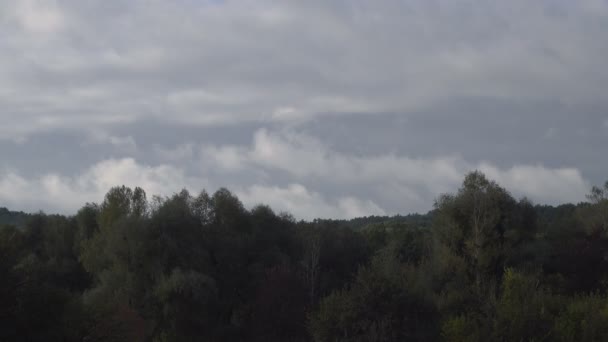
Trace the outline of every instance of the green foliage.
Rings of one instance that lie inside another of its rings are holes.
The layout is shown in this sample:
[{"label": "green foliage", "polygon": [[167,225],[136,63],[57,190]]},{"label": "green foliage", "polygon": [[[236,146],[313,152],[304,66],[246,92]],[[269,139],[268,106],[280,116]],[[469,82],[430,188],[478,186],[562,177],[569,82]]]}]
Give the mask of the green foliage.
[{"label": "green foliage", "polygon": [[608,299],[604,296],[596,294],[578,295],[573,298],[565,300],[565,309],[560,313],[555,322],[555,340],[560,341],[579,341],[583,342],[592,341],[603,341],[608,340]]},{"label": "green foliage", "polygon": [[191,270],[185,272],[179,269],[174,269],[169,276],[163,276],[153,290],[153,294],[160,308],[158,331],[159,336],[172,336],[171,340],[188,340],[197,335],[201,330],[208,331],[212,330],[217,323],[214,313],[218,308],[217,287],[215,281],[210,277]]},{"label": "green foliage", "polygon": [[441,328],[441,335],[443,340],[451,342],[480,341],[484,341],[480,335],[478,324],[472,319],[463,314],[463,315],[454,316],[446,319]]},{"label": "green foliage", "polygon": [[83,306],[74,294],[88,285],[82,268],[76,261],[73,252],[73,245],[75,228],[71,221],[62,217],[37,214],[30,217],[21,230],[10,226],[0,228],[0,340],[49,341],[77,341],[84,324],[79,316]]},{"label": "green foliage", "polygon": [[377,253],[370,265],[360,268],[353,283],[344,289],[335,291],[321,301],[319,308],[311,317],[311,331],[316,341],[399,341],[403,340],[424,341],[434,340],[438,337],[437,320],[437,312],[425,285],[426,278],[417,266],[425,259],[423,255],[404,254],[404,246],[415,247],[417,242],[411,237],[418,232],[412,230],[393,232],[396,241],[388,245]]},{"label": "green foliage", "polygon": [[[235,195],[226,189],[194,196],[184,190],[169,197],[154,197],[149,201],[142,188],[112,187],[101,204],[87,203],[73,217],[39,214],[18,215],[23,221],[0,226],[0,341],[473,341],[608,341],[608,236],[602,219],[607,213],[608,186],[592,188],[588,203],[555,207],[533,205],[528,199],[515,200],[507,191],[477,171],[466,176],[460,189],[454,194],[442,195],[430,214],[338,220],[295,221],[288,213],[277,214],[263,204],[247,210]],[[7,215],[8,210],[0,210],[0,220]]]},{"label": "green foliage", "polygon": [[494,334],[498,340],[501,338],[510,341],[526,340],[529,341],[539,341],[546,340],[551,334],[551,327],[554,317],[555,304],[553,298],[540,287],[540,282],[537,277],[523,274],[512,269],[507,269],[502,284],[502,292],[499,299],[496,310],[496,320],[494,324]]},{"label": "green foliage", "polygon": [[500,275],[504,259],[505,236],[511,228],[511,219],[516,203],[509,193],[495,183],[486,179],[484,175],[478,172],[474,172],[467,175],[457,195],[442,195],[435,205],[437,213],[436,236],[440,244],[447,246],[456,255],[463,258],[469,266],[468,271],[472,281],[479,287],[490,278]]},{"label": "green foliage", "polygon": [[589,204],[578,208],[578,213],[581,220],[582,221],[587,232],[599,232],[604,235],[608,234],[608,181],[601,187],[593,186],[587,197]]},{"label": "green foliage", "polygon": [[514,221],[517,203],[507,191],[477,171],[466,175],[462,186],[456,195],[447,194],[440,197],[436,203],[434,234],[435,241],[433,257],[437,302],[443,312],[451,316],[455,315],[459,317],[466,313],[469,319],[491,315],[495,308],[496,299],[510,247],[508,238],[517,226]]},{"label": "green foliage", "polygon": [[311,331],[316,341],[400,341],[404,340],[421,341],[428,341],[436,339],[437,330],[434,325],[437,321],[435,309],[431,302],[415,285],[414,281],[407,278],[416,276],[405,270],[393,269],[391,274],[386,274],[380,261],[376,261],[371,267],[365,267],[360,270],[354,283],[348,288],[334,292],[321,301],[319,309],[311,318]]}]

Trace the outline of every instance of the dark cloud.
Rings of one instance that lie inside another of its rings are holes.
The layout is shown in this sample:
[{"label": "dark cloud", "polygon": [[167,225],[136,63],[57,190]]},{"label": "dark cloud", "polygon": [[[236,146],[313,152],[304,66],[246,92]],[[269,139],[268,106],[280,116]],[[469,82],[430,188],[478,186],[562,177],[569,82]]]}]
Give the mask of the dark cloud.
[{"label": "dark cloud", "polygon": [[[467,168],[481,168],[522,195],[553,203],[581,200],[589,184],[603,182],[607,165],[601,148],[608,145],[608,102],[604,92],[608,85],[608,71],[604,66],[608,51],[608,4],[605,0],[480,2],[467,0],[355,1],[125,1],[22,0],[0,5],[0,151],[4,157],[0,173],[0,200],[24,209],[74,210],[75,202],[56,195],[61,188],[78,200],[99,200],[108,181],[137,183],[126,170],[142,176],[151,191],[173,191],[185,186],[231,186],[248,201],[263,199],[303,217],[366,214],[428,209],[438,192],[453,190]],[[97,181],[98,171],[115,166],[123,171]],[[161,182],[158,175],[177,174]],[[22,191],[23,196],[11,196],[12,191]]]}]

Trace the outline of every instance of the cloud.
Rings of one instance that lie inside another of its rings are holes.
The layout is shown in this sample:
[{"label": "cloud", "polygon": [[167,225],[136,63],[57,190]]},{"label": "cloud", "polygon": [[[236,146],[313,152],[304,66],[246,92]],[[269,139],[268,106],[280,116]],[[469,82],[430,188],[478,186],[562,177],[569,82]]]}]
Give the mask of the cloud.
[{"label": "cloud", "polygon": [[184,143],[177,146],[173,148],[169,148],[161,146],[157,144],[153,146],[154,153],[158,156],[163,160],[171,161],[176,162],[182,162],[187,161],[193,158],[194,154],[194,143]]},{"label": "cloud", "polygon": [[504,187],[516,194],[522,196],[526,196],[540,203],[549,203],[553,204],[567,202],[577,202],[584,201],[590,187],[589,183],[583,178],[579,170],[572,168],[563,168],[551,169],[538,165],[533,166],[529,165],[517,165],[505,170],[501,170],[494,166],[487,163],[482,163],[477,167],[490,178],[496,181]]},{"label": "cloud", "polygon": [[[408,211],[425,211],[430,209],[434,199],[441,193],[454,192],[459,186],[466,173],[475,170],[480,170],[518,196],[526,196],[535,201],[553,204],[574,201],[583,201],[589,185],[577,168],[550,168],[540,165],[517,165],[504,169],[487,162],[470,162],[457,155],[420,158],[411,158],[393,153],[361,156],[337,152],[327,147],[318,139],[291,131],[273,132],[262,129],[255,133],[251,147],[224,146],[203,148],[203,154],[207,160],[228,172],[261,168],[269,172],[285,172],[288,178],[319,186],[330,186],[342,189],[356,188],[368,198],[376,198],[382,204],[396,202]],[[293,188],[291,194],[298,188]]]},{"label": "cloud", "polygon": [[[0,201],[5,205],[30,211],[43,209],[52,213],[72,214],[87,202],[100,202],[111,187],[122,185],[133,187],[140,186],[150,195],[170,195],[184,188],[194,191],[199,191],[210,186],[209,182],[204,178],[187,176],[183,170],[166,164],[154,166],[141,164],[130,158],[103,160],[93,165],[80,174],[72,177],[68,177],[53,173],[46,173],[38,177],[26,178],[13,171],[7,170],[0,174]],[[360,200],[352,196],[342,196],[335,199],[328,199],[318,192],[311,191],[301,184],[293,183],[283,188],[278,186],[253,185],[242,188],[236,192],[243,202],[251,207],[257,204],[269,204],[276,210],[289,212],[302,219],[325,218],[346,218],[373,215],[382,215],[386,212],[371,200]]]},{"label": "cloud", "polygon": [[[603,182],[605,161],[598,146],[606,145],[605,129],[608,70],[604,66],[608,48],[605,32],[608,12],[605,0],[476,2],[470,0],[342,1],[122,1],[20,0],[0,3],[0,151],[3,156],[2,199],[14,198],[16,208],[62,209],[104,195],[94,179],[107,177],[93,173],[107,158],[127,171],[123,160],[132,160],[134,179],[125,174],[116,179],[140,180],[165,171],[171,185],[197,183],[201,173],[211,181],[250,194],[256,186],[307,203],[291,185],[302,185],[308,195],[333,209],[339,215],[382,211],[392,213],[428,210],[438,193],[456,191],[466,171],[482,169],[519,196],[526,195],[539,202],[556,203],[581,200],[589,181]],[[328,214],[320,206],[301,205],[311,211],[305,217]],[[150,181],[152,192],[165,182],[156,179]]]},{"label": "cloud", "polygon": [[310,191],[304,186],[300,184],[294,183],[285,187],[254,185],[243,190],[236,192],[239,198],[247,205],[252,206],[259,204],[266,204],[271,206],[274,210],[289,212],[299,219],[330,218],[336,219],[357,217],[373,215],[384,215],[387,213],[371,200],[367,200],[363,201],[353,197],[341,197],[333,201],[328,201],[324,196],[319,193]]},{"label": "cloud", "polygon": [[266,168],[283,171],[300,179],[314,178],[341,183],[362,183],[376,182],[382,179],[391,179],[419,183],[430,177],[436,179],[435,188],[448,190],[441,184],[450,184],[460,180],[463,161],[456,156],[449,156],[430,159],[417,159],[388,154],[361,157],[337,153],[327,148],[321,141],[310,136],[292,132],[272,132],[262,129],[255,132],[251,148],[233,146],[209,147],[203,147],[203,155],[213,161],[213,165],[225,168],[229,171],[245,167],[252,164]]},{"label": "cloud", "polygon": [[58,212],[72,215],[76,210],[87,202],[101,202],[105,194],[111,187],[122,185],[133,187],[140,186],[150,195],[170,195],[184,188],[197,189],[203,189],[207,184],[206,179],[187,177],[183,171],[175,167],[167,165],[152,166],[139,164],[132,157],[123,159],[111,159],[100,161],[86,170],[82,174],[71,177],[67,177],[52,173],[48,173],[36,178],[27,179],[12,171],[6,171],[0,175],[0,201],[9,205],[31,211],[42,209],[52,212]]},{"label": "cloud", "polygon": [[501,100],[533,106],[539,103],[560,103],[567,107],[593,103],[606,108],[604,57],[608,52],[601,23],[608,20],[605,3],[598,1],[556,2],[547,0],[475,3],[467,0],[349,2],[241,1],[178,1],[174,2],[150,1],[53,1],[19,0],[15,5],[3,4],[0,27],[7,37],[1,43],[0,113],[12,129],[0,129],[0,138],[15,139],[42,131],[70,129],[146,120],[161,120],[196,125],[233,125],[245,122],[272,122],[287,123],[307,121],[322,115],[363,113],[371,115],[396,112],[409,117],[456,101]]},{"label": "cloud", "polygon": [[14,13],[19,24],[26,30],[37,34],[52,33],[62,29],[65,25],[65,20],[62,13],[54,1],[22,0],[16,2],[16,6],[14,8]]},{"label": "cloud", "polygon": [[[44,172],[37,176],[24,176],[15,171],[7,170],[0,174],[0,201],[6,205],[25,210],[43,209],[51,212],[72,213],[86,202],[100,202],[109,188],[119,185],[140,186],[150,194],[169,195],[185,187],[195,192],[213,185],[222,185],[235,190],[244,202],[251,206],[259,203],[268,204],[276,209],[290,212],[299,218],[350,218],[360,216],[420,212],[425,212],[430,209],[435,198],[442,193],[456,191],[466,173],[473,170],[480,170],[509,190],[517,197],[526,196],[539,203],[553,204],[582,201],[590,185],[576,168],[549,168],[542,165],[517,165],[507,168],[501,168],[489,162],[470,162],[458,156],[442,156],[422,158],[411,158],[393,153],[362,156],[333,150],[316,138],[289,130],[273,131],[262,129],[255,133],[251,146],[223,146],[203,145],[198,148],[190,144],[179,145],[173,149],[153,148],[166,160],[181,163],[181,167],[164,164],[144,164],[130,158],[101,160],[77,175],[67,176],[51,172]],[[194,164],[204,165],[202,169],[186,171],[188,159]],[[213,183],[202,175],[214,174]],[[200,161],[194,160],[199,152]]]},{"label": "cloud", "polygon": [[213,146],[203,146],[201,150],[201,155],[202,163],[204,163],[211,168],[219,168],[228,171],[234,171],[243,169],[246,160],[242,149],[234,146],[223,146],[219,147]]},{"label": "cloud", "polygon": [[426,183],[436,191],[447,191],[454,183],[461,180],[462,172],[468,165],[457,156],[449,156],[433,158],[410,158],[393,154],[386,154],[366,156],[358,156],[339,153],[328,148],[321,141],[310,136],[292,132],[272,132],[262,129],[255,132],[251,148],[233,146],[211,147],[203,147],[203,154],[216,165],[230,171],[253,166],[257,166],[277,171],[282,171],[298,179],[315,179],[342,184],[369,184],[389,180],[413,184]]},{"label": "cloud", "polygon": [[137,144],[132,136],[127,136],[123,137],[119,136],[115,136],[103,131],[93,130],[89,132],[84,143],[85,145],[96,144],[107,144],[112,146],[120,150],[127,152],[133,153],[137,151]]}]

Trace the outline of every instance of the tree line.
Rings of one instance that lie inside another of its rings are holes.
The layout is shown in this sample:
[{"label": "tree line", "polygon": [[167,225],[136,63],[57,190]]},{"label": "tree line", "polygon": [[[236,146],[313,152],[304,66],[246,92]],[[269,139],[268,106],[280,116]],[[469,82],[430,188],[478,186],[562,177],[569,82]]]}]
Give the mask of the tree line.
[{"label": "tree line", "polygon": [[277,213],[262,204],[248,211],[234,194],[225,189],[194,195],[185,190],[168,197],[148,197],[141,188],[113,187],[100,204],[87,203],[73,216],[20,213],[19,219],[5,209],[1,214],[11,219],[0,226],[0,341],[444,341],[608,341],[608,184],[591,189],[587,202],[554,206],[535,205],[526,199],[515,199],[507,190],[476,171],[467,175],[457,192],[440,196],[429,214],[344,220],[297,221],[287,213]]}]

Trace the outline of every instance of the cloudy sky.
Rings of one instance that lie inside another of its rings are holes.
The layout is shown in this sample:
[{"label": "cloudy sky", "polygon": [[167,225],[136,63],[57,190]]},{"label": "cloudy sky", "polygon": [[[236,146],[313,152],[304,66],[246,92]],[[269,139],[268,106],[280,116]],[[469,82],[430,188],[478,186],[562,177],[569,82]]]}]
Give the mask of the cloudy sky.
[{"label": "cloudy sky", "polygon": [[604,0],[486,0],[320,1],[140,0],[1,0],[0,9],[0,205],[16,210],[73,213],[86,201],[100,202],[108,189],[115,185],[141,186],[150,194],[169,195],[185,187],[194,193],[228,186],[248,207],[261,202],[304,219],[316,217],[346,218],[365,215],[426,212],[440,193],[456,191],[466,171],[480,169],[518,197],[526,196],[538,203],[553,204],[583,200],[590,186],[608,180],[608,2]]}]

